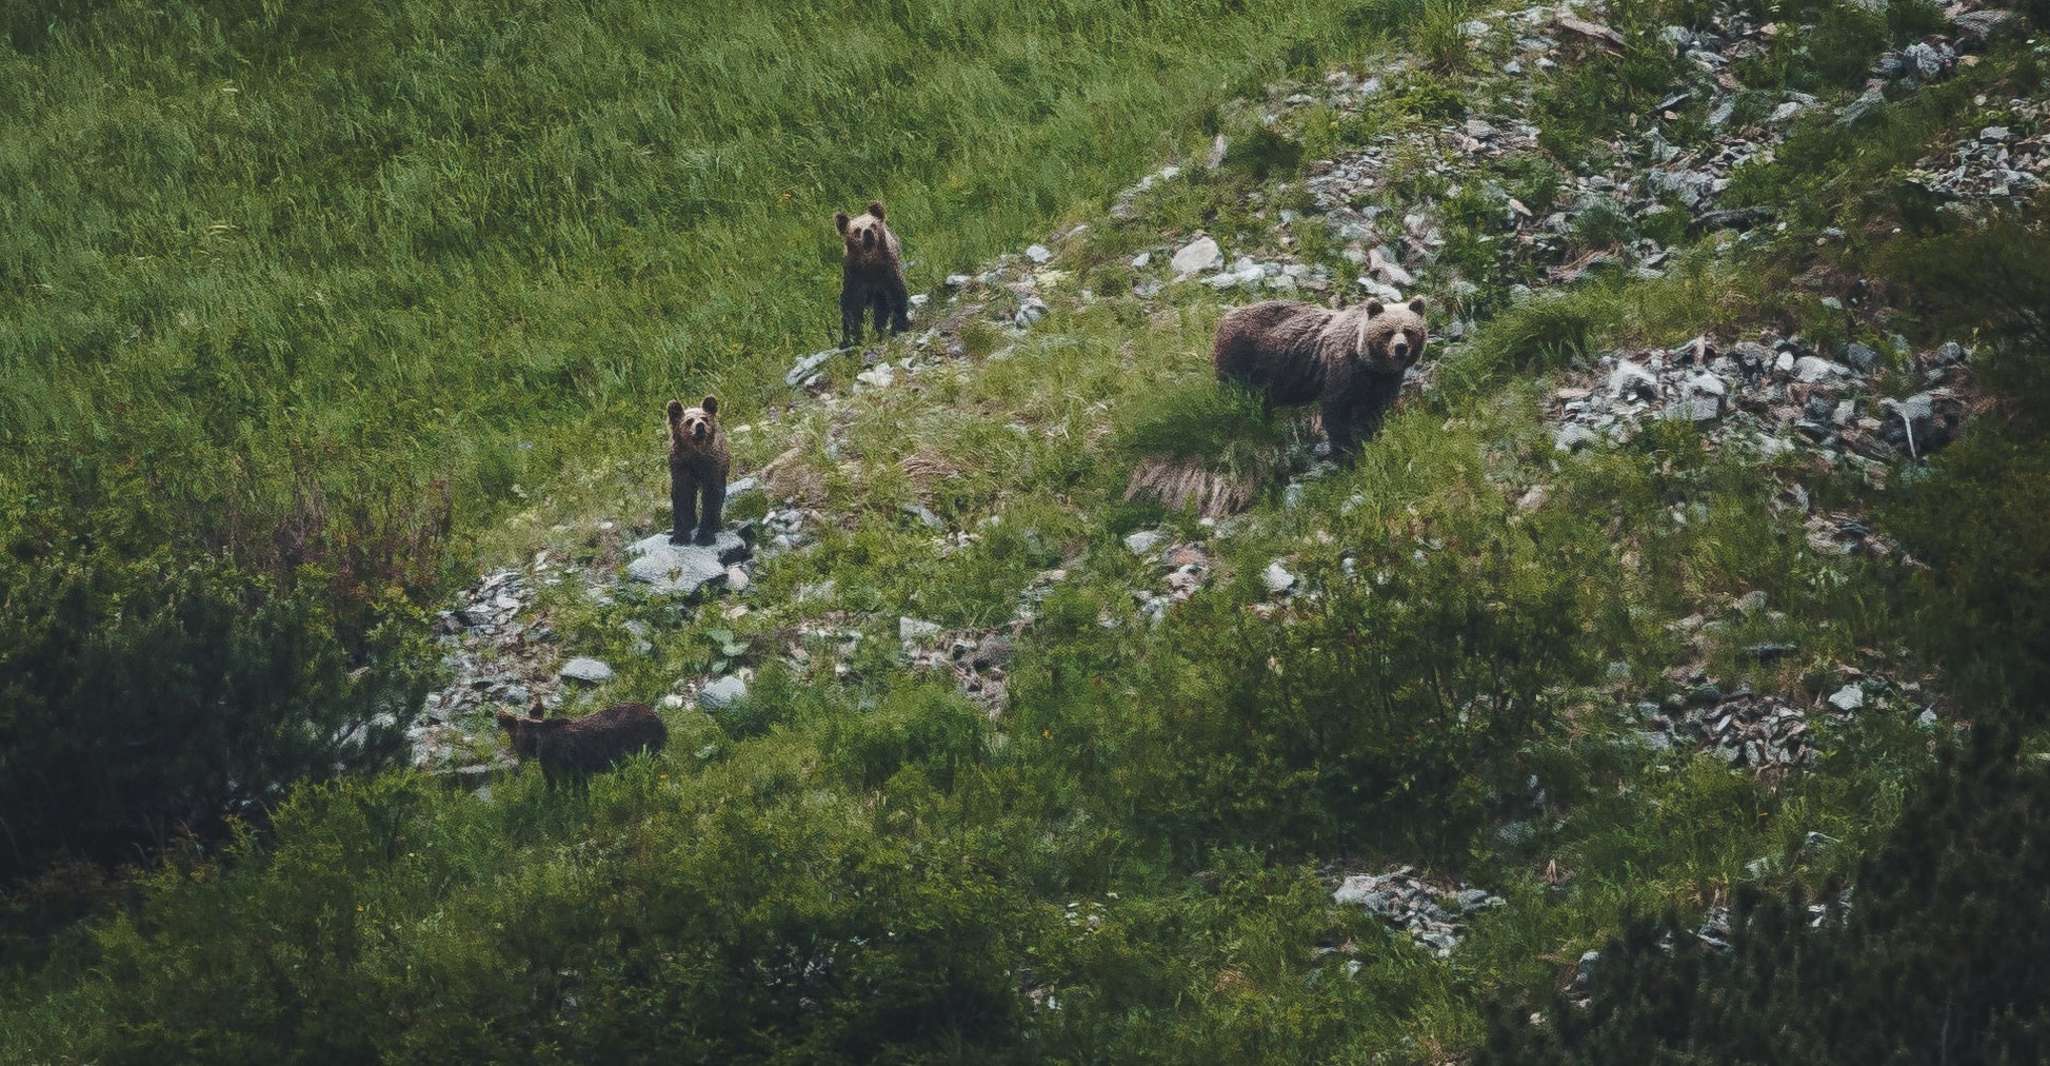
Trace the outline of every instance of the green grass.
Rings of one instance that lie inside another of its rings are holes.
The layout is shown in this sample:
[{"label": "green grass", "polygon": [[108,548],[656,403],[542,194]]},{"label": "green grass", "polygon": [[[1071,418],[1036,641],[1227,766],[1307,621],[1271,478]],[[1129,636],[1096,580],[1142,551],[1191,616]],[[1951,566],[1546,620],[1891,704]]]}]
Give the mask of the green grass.
[{"label": "green grass", "polygon": [[[478,0],[454,4],[108,6],[87,12],[49,3],[14,15],[13,47],[0,50],[0,187],[0,318],[0,480],[118,544],[164,540],[278,569],[338,557],[356,540],[393,541],[364,584],[433,579],[444,541],[398,542],[443,490],[454,497],[456,540],[601,455],[637,454],[662,400],[679,392],[720,390],[737,420],[778,395],[774,379],[792,357],[827,344],[837,293],[831,211],[875,196],[887,200],[910,257],[914,289],[1023,243],[1061,215],[1090,207],[1181,145],[1181,134],[1237,89],[1282,72],[1296,44],[1344,55],[1338,13],[1307,2],[1256,9],[1193,2],[1126,11],[1085,3],[787,7],[743,4],[707,23],[660,4],[621,2],[589,8]],[[268,531],[282,521],[306,527],[303,544],[276,545]]]},{"label": "green grass", "polygon": [[[114,204],[163,165],[144,155],[68,177],[94,243],[10,230],[10,263],[116,283],[108,248],[163,237],[141,220],[236,206],[217,258],[148,259],[136,278],[220,288],[197,336],[327,322],[270,359],[153,333],[97,352],[79,341],[115,319],[76,284],[0,288],[32,316],[47,358],[4,363],[50,409],[23,440],[72,464],[7,474],[65,507],[12,504],[11,530],[55,544],[125,532],[86,490],[156,476],[165,531],[203,548],[230,514],[261,531],[303,496],[260,439],[300,446],[342,527],[403,530],[422,478],[447,475],[456,510],[443,552],[598,561],[665,518],[651,479],[651,414],[668,394],[718,389],[744,470],[793,448],[819,542],[758,564],[752,594],[695,612],[564,583],[542,594],[564,646],[606,653],[621,672],[592,698],[647,700],[715,669],[757,670],[741,708],[667,711],[669,747],[568,795],[526,772],[495,782],[488,802],[404,772],[303,786],[225,849],[177,848],[117,888],[59,871],[9,901],[11,922],[60,931],[6,958],[0,1060],[1447,1062],[1481,1046],[1496,1001],[1548,1003],[1579,957],[1650,913],[1694,915],[1745,888],[1822,887],[1882,851],[1946,744],[1898,708],[1820,736],[1820,765],[1780,780],[1634,744],[1633,704],[1679,694],[1693,669],[1812,704],[1841,663],[1921,678],[1985,702],[2039,690],[2042,537],[2013,536],[2041,506],[2040,425],[2025,402],[1884,497],[1848,474],[1755,464],[1678,425],[1566,457],[1539,413],[1558,383],[1603,352],[1810,323],[1814,304],[1791,280],[1817,267],[1870,273],[1903,310],[1887,323],[1924,344],[1975,326],[2014,352],[1983,367],[2003,396],[2035,397],[2040,233],[2023,228],[1829,244],[1712,235],[1683,248],[1656,280],[1608,274],[1512,303],[1543,265],[1486,250],[1492,202],[1470,190],[1448,204],[1448,261],[1477,271],[1466,337],[1434,341],[1438,388],[1405,399],[1358,461],[1212,527],[1122,499],[1131,463],[1149,455],[1217,463],[1272,483],[1303,421],[1216,386],[1205,353],[1224,298],[1195,283],[1139,300],[1129,257],[1205,228],[1235,252],[1274,238],[1246,192],[1283,206],[1304,163],[1388,131],[1435,124],[1494,83],[1450,68],[1406,80],[1371,121],[1312,111],[1268,130],[1230,98],[1299,65],[1376,58],[1359,26],[1426,34],[1460,5],[1381,0],[1348,8],[893,6],[867,16],[742,10],[719,36],[678,29],[666,8],[358,5],[338,14],[220,6],[171,17],[118,6],[87,20],[19,20],[1,70],[56,79],[1,151],[49,167],[81,104],[142,92],[262,112],[281,149],[290,128],[351,151],[297,155],[177,201]],[[1091,229],[1059,247],[1052,314],[1025,334],[981,322],[962,331],[966,358],[765,419],[833,294],[824,213],[877,194],[917,256],[916,288],[1077,220]],[[1409,865],[1502,894],[1449,961],[1330,899],[1322,874]],[[900,614],[976,635],[1006,627],[1035,589],[999,716],[901,659]],[[1662,90],[1654,30],[1689,5],[1662,4],[1624,21],[1631,48],[1538,81],[1541,106],[1602,129],[1593,107]],[[1931,571],[1818,556],[1774,496],[1798,475],[1825,506],[1872,504]],[[1119,543],[1142,525],[1206,545],[1207,584],[1155,623],[1133,594],[1163,591],[1164,568]],[[1096,217],[1109,192],[1223,129],[1235,151],[1142,200],[1130,223]],[[1538,207],[1585,141],[1488,171]],[[505,209],[448,211],[392,194],[408,156],[461,164],[410,178]],[[90,388],[166,421],[61,417]],[[249,164],[264,141],[143,139],[123,151],[173,152],[188,141]],[[1962,113],[1949,96],[1886,155],[1941,140]],[[1420,157],[1385,206],[1451,191]],[[1807,126],[1780,158],[1836,159],[1848,146]],[[1751,664],[1737,650],[1764,638],[1799,646],[1784,664]],[[1810,179],[1778,166],[1747,174],[1747,196]],[[1337,247],[1305,239],[1298,251],[1350,280]],[[1285,603],[1261,579],[1279,561],[1299,582]],[[1991,89],[2014,71],[1998,59],[1963,84]],[[1846,180],[1872,196],[1885,168],[1859,165]],[[626,620],[653,625],[651,652],[633,653]],[[1743,618],[1731,601],[1762,590],[1770,612]],[[945,537],[904,514],[916,502],[944,518]],[[332,35],[361,21],[369,44],[342,51]],[[261,207],[276,245],[240,235]],[[162,444],[163,471],[123,463]]]}]

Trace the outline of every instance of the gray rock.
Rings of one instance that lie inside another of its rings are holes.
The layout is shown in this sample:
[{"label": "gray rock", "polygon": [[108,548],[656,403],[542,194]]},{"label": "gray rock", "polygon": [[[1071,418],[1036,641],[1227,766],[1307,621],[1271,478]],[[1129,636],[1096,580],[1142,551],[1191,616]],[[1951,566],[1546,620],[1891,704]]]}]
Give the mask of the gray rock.
[{"label": "gray rock", "polygon": [[603,661],[588,657],[580,657],[569,660],[560,670],[558,675],[564,679],[595,685],[610,681],[614,676],[614,670]]},{"label": "gray rock", "polygon": [[1839,711],[1848,713],[1864,706],[1865,696],[1862,688],[1855,684],[1847,684],[1828,697],[1828,703]]},{"label": "gray rock", "polygon": [[1598,950],[1590,949],[1581,955],[1576,966],[1574,985],[1578,991],[1588,991],[1591,987],[1595,968],[1601,954]]},{"label": "gray rock", "polygon": [[1555,450],[1563,452],[1572,452],[1597,442],[1600,436],[1584,425],[1573,423],[1560,427],[1555,436]]},{"label": "gray rock", "polygon": [[1157,547],[1163,538],[1163,534],[1156,530],[1140,530],[1127,535],[1122,542],[1127,550],[1137,555],[1145,555]]},{"label": "gray rock", "polygon": [[656,592],[692,596],[708,586],[716,587],[724,581],[727,565],[748,558],[751,549],[736,533],[721,530],[712,545],[672,544],[667,533],[656,533],[629,546],[627,572],[630,579],[653,586]]},{"label": "gray rock", "polygon": [[1278,594],[1286,592],[1296,584],[1297,578],[1283,566],[1280,560],[1275,560],[1263,571],[1262,580],[1264,586],[1270,594]]},{"label": "gray rock", "polygon": [[1916,42],[1902,53],[1908,71],[1926,81],[1936,79],[1944,73],[1947,65],[1942,54],[1926,42]]},{"label": "gray rock", "polygon": [[709,711],[729,709],[746,698],[749,689],[744,679],[737,675],[726,675],[709,682],[699,691],[697,703],[700,708]]},{"label": "gray rock", "polygon": [[1364,905],[1369,895],[1375,893],[1378,881],[1373,875],[1353,875],[1344,879],[1341,885],[1333,894],[1334,901],[1340,904],[1353,904]]},{"label": "gray rock", "polygon": [[1650,371],[1628,359],[1619,358],[1609,378],[1608,387],[1611,394],[1618,398],[1652,401],[1658,398],[1658,380]]},{"label": "gray rock", "polygon": [[1170,262],[1171,269],[1178,275],[1192,274],[1212,269],[1222,264],[1223,254],[1217,242],[1211,237],[1203,236],[1185,245],[1175,253]]},{"label": "gray rock", "polygon": [[785,375],[786,385],[794,387],[808,379],[836,354],[836,350],[828,349],[800,358]]},{"label": "gray rock", "polygon": [[2022,20],[2010,11],[1998,9],[1984,9],[1960,13],[1951,18],[1952,25],[1965,37],[1987,38],[2022,25]]},{"label": "gray rock", "polygon": [[1021,327],[1029,327],[1044,319],[1050,311],[1049,306],[1037,296],[1029,296],[1024,299],[1014,317],[1014,323]]},{"label": "gray rock", "polygon": [[1673,402],[1665,408],[1663,415],[1666,419],[1688,421],[1698,423],[1712,421],[1721,415],[1721,403],[1718,398],[1711,396],[1694,395]]},{"label": "gray rock", "polygon": [[1053,253],[1043,245],[1035,243],[1028,247],[1025,252],[1025,256],[1033,263],[1043,265],[1052,259]]},{"label": "gray rock", "polygon": [[1880,360],[1880,355],[1876,350],[1862,343],[1853,342],[1845,346],[1844,357],[1850,366],[1862,373],[1869,372],[1877,366]]},{"label": "gray rock", "polygon": [[939,624],[900,615],[899,624],[899,640],[908,643],[926,640],[936,636],[942,632],[942,628]]},{"label": "gray rock", "polygon": [[1868,90],[1840,110],[1837,121],[1840,126],[1848,127],[1856,125],[1885,108],[1886,102],[1883,93],[1875,87]]},{"label": "gray rock", "polygon": [[902,505],[899,510],[906,515],[915,519],[922,525],[930,529],[942,529],[945,525],[944,521],[933,511],[922,503],[914,502]]},{"label": "gray rock", "polygon": [[1803,383],[1814,384],[1833,378],[1850,376],[1850,370],[1844,366],[1816,356],[1803,356],[1795,361],[1792,370],[1795,379]]},{"label": "gray rock", "polygon": [[1754,590],[1739,597],[1733,604],[1739,612],[1747,616],[1755,614],[1764,609],[1768,601],[1767,593],[1762,590]]},{"label": "gray rock", "polygon": [[1010,638],[999,633],[986,636],[976,647],[973,654],[972,663],[978,669],[1006,666],[1012,658],[1013,646]]}]

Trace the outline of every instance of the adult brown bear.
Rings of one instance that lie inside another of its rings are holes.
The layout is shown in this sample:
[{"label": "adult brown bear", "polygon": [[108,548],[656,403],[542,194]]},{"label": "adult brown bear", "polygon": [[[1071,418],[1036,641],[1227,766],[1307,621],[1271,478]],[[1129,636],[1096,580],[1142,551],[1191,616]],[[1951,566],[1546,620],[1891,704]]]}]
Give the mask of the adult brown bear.
[{"label": "adult brown bear", "polygon": [[1384,416],[1398,394],[1404,372],[1421,357],[1428,342],[1423,299],[1389,308],[1376,299],[1340,312],[1294,301],[1269,301],[1234,310],[1219,322],[1213,348],[1213,363],[1219,379],[1249,387],[1271,404],[1290,405],[1316,402],[1335,457],[1348,457],[1377,433]]}]

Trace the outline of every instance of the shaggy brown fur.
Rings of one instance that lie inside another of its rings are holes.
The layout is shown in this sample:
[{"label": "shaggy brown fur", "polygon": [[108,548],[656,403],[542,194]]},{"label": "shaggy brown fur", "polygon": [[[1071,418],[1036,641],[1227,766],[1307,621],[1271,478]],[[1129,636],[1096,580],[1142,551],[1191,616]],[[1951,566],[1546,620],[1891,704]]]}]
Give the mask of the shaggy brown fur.
[{"label": "shaggy brown fur", "polygon": [[[687,408],[678,400],[671,400],[667,406],[669,433],[669,463],[673,520],[670,542],[681,544],[691,537],[694,524],[696,544],[712,545],[720,526],[731,461],[727,440],[717,420],[718,404],[716,396],[707,395],[699,407]],[[698,513],[700,496],[704,505],[701,524]]]},{"label": "shaggy brown fur", "polygon": [[903,274],[899,241],[885,222],[885,206],[879,201],[871,201],[865,214],[851,218],[845,211],[835,213],[834,222],[843,239],[843,288],[840,300],[843,327],[842,347],[853,347],[861,341],[864,311],[872,311],[874,328],[878,336],[910,329],[908,289]]},{"label": "shaggy brown fur", "polygon": [[509,735],[513,749],[524,760],[537,758],[551,787],[562,781],[580,782],[591,774],[611,769],[631,755],[642,751],[659,752],[667,741],[667,728],[651,707],[643,704],[623,703],[578,719],[540,717],[538,704],[533,717],[524,717],[500,710],[496,716],[499,727]]},{"label": "shaggy brown fur", "polygon": [[1235,310],[1220,320],[1213,348],[1213,362],[1219,379],[1242,384],[1261,394],[1269,404],[1319,403],[1323,426],[1336,456],[1347,457],[1378,432],[1382,419],[1398,394],[1404,371],[1421,357],[1428,341],[1423,299],[1390,309],[1377,300],[1340,312],[1293,301],[1270,301]]}]

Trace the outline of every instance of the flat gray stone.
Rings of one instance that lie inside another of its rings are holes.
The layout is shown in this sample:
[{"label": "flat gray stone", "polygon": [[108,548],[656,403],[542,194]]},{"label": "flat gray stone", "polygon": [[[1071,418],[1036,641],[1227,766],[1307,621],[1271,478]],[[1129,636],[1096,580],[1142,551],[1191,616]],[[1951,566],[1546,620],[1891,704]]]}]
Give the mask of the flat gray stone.
[{"label": "flat gray stone", "polygon": [[697,701],[699,708],[707,710],[720,710],[730,708],[746,698],[748,689],[745,681],[737,675],[727,675],[711,681],[700,690]]},{"label": "flat gray stone", "polygon": [[1850,371],[1844,366],[1816,356],[1804,356],[1796,360],[1791,370],[1796,380],[1805,383],[1818,383],[1834,377],[1850,377]]},{"label": "flat gray stone", "polygon": [[628,547],[627,575],[630,579],[652,586],[656,592],[695,595],[708,586],[717,587],[725,583],[727,565],[748,558],[750,550],[744,541],[734,533],[721,530],[711,546],[671,544],[668,532],[656,533]]},{"label": "flat gray stone", "polygon": [[921,641],[937,636],[942,630],[940,624],[900,615],[899,624],[900,641],[909,642]]},{"label": "flat gray stone", "polygon": [[612,679],[614,675],[613,669],[606,663],[598,659],[587,657],[579,657],[571,660],[562,667],[558,675],[565,679],[590,684],[601,684]]},{"label": "flat gray stone", "polygon": [[1596,433],[1583,425],[1572,423],[1560,428],[1555,437],[1555,451],[1571,452],[1595,443],[1600,439]]},{"label": "flat gray stone", "polygon": [[1654,401],[1658,395],[1658,380],[1651,372],[1630,360],[1619,358],[1609,378],[1608,387],[1611,394],[1619,398],[1634,398]]},{"label": "flat gray stone", "polygon": [[832,349],[826,349],[799,359],[785,375],[786,385],[794,387],[805,381],[837,353]]},{"label": "flat gray stone", "polygon": [[1164,536],[1157,530],[1140,530],[1127,535],[1122,542],[1127,550],[1136,555],[1145,555],[1159,545]]},{"label": "flat gray stone", "polygon": [[1205,236],[1195,240],[1184,246],[1175,253],[1170,262],[1171,269],[1178,274],[1190,274],[1214,268],[1222,264],[1223,258],[1221,248],[1213,238]]},{"label": "flat gray stone", "polygon": [[1848,713],[1863,707],[1865,697],[1862,688],[1855,684],[1846,684],[1828,698],[1828,703],[1839,711]]}]

